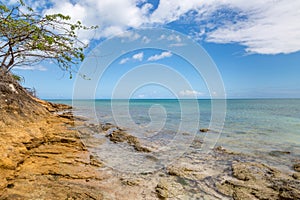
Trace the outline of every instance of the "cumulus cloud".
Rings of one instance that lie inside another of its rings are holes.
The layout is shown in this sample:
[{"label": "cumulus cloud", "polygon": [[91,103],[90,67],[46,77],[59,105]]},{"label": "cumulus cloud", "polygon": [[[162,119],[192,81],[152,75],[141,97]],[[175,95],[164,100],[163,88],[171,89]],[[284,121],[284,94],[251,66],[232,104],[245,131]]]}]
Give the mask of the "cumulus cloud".
[{"label": "cumulus cloud", "polygon": [[182,40],[180,36],[176,34],[167,35],[163,34],[159,37],[159,40],[166,40],[175,42],[180,43]]},{"label": "cumulus cloud", "polygon": [[300,23],[295,19],[300,19],[300,1],[294,1],[289,0],[285,1],[254,1],[253,4],[248,3],[244,5],[239,1],[231,1],[231,7],[237,7],[247,16],[247,20],[241,20],[234,23],[228,22],[215,30],[207,34],[207,41],[219,43],[230,43],[235,42],[240,44],[246,46],[246,51],[250,53],[268,54],[289,53],[295,52],[300,50]]},{"label": "cumulus cloud", "polygon": [[131,31],[127,31],[125,32],[120,33],[117,37],[122,38],[121,42],[123,43],[126,42],[131,42],[136,40],[140,38],[142,36],[137,33]]},{"label": "cumulus cloud", "polygon": [[127,63],[130,59],[131,58],[126,58],[122,59],[119,63],[119,64],[123,64]]},{"label": "cumulus cloud", "polygon": [[[87,41],[114,36],[127,30],[133,28],[139,28],[145,26],[150,27],[163,26],[169,23],[178,21],[183,24],[193,24],[192,35],[208,42],[221,43],[237,43],[245,46],[245,51],[250,53],[267,54],[292,53],[300,50],[300,23],[298,22],[300,18],[300,1],[290,0],[254,0],[250,1],[242,0],[225,0],[221,1],[217,0],[206,1],[192,0],[187,1],[177,0],[166,0],[160,1],[157,8],[153,11],[153,6],[150,1],[144,0],[87,0],[83,1],[75,0],[52,0],[50,5],[48,1],[39,1],[27,0],[43,9],[43,13],[63,13],[71,16],[74,21],[79,20],[88,25],[98,25],[99,29],[95,32],[83,31],[79,33],[79,38]],[[166,36],[166,39],[174,40],[174,44],[181,44],[180,37],[171,36]],[[142,38],[145,43],[150,42],[146,38]]]},{"label": "cumulus cloud", "polygon": [[183,90],[179,92],[179,96],[182,97],[197,97],[203,95],[203,93],[193,90]]},{"label": "cumulus cloud", "polygon": [[114,36],[121,33],[129,28],[137,28],[148,21],[146,16],[151,8],[152,4],[145,4],[141,7],[137,6],[138,1],[132,0],[121,0],[123,1],[115,0],[87,0],[83,1],[63,0],[51,0],[52,4],[49,9],[49,1],[43,12],[46,14],[58,13],[62,13],[71,17],[74,21],[81,20],[84,24],[89,26],[94,25],[98,25],[99,29],[95,33],[91,33],[86,31],[80,32],[80,38],[89,40],[102,38]]},{"label": "cumulus cloud", "polygon": [[[199,23],[198,37],[199,36],[209,42],[220,43],[238,43],[246,47],[245,50],[250,53],[267,54],[290,53],[295,52],[300,50],[300,24],[297,19],[300,19],[300,1],[286,0],[287,1],[275,0],[269,0],[263,1],[255,0],[251,1],[239,0],[229,0],[219,1],[213,0],[208,2],[194,1],[165,0],[160,2],[159,6],[152,15],[150,21],[163,24],[176,21],[183,17],[189,20]],[[191,12],[195,14],[190,15]]]},{"label": "cumulus cloud", "polygon": [[144,53],[142,52],[140,52],[135,54],[131,57],[129,57],[121,59],[122,60],[118,63],[120,64],[124,64],[132,60],[142,61],[144,56]]},{"label": "cumulus cloud", "polygon": [[166,52],[162,52],[161,54],[157,54],[152,56],[148,58],[148,61],[155,61],[159,60],[169,57],[173,56],[172,55],[172,53],[168,51],[164,51]]},{"label": "cumulus cloud", "polygon": [[158,7],[153,13],[150,20],[153,23],[167,23],[178,20],[180,17],[186,13],[191,10],[195,10],[200,7],[203,3],[201,1],[197,0],[181,1],[183,0],[163,0],[165,1],[160,1]]},{"label": "cumulus cloud", "polygon": [[143,59],[144,53],[142,52],[135,54],[132,56],[132,59],[140,61],[144,60]]}]

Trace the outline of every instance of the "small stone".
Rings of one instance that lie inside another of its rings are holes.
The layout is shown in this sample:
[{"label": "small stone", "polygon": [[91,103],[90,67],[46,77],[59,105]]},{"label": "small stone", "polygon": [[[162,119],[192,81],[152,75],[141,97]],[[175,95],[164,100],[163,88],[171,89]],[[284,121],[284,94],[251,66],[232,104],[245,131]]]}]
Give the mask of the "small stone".
[{"label": "small stone", "polygon": [[300,172],[300,163],[295,163],[297,164],[293,164],[295,165],[293,167],[295,171]]},{"label": "small stone", "polygon": [[295,179],[300,180],[300,173],[293,173],[292,177]]},{"label": "small stone", "polygon": [[206,132],[211,131],[207,128],[203,128],[198,131],[202,132]]}]

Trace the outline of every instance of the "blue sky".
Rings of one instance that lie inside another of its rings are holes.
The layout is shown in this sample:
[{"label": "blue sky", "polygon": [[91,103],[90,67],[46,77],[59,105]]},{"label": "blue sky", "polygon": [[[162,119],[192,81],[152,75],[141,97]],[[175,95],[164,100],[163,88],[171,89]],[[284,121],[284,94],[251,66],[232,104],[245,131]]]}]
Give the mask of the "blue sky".
[{"label": "blue sky", "polygon": [[[300,17],[299,11],[300,5],[299,1],[257,1],[233,0],[204,2],[197,0],[186,1],[168,0],[161,1],[133,0],[116,1],[108,0],[92,0],[84,1],[52,0],[51,3],[44,1],[28,1],[28,4],[44,13],[61,13],[70,15],[74,20],[79,20],[88,25],[99,25],[98,31],[78,33],[83,41],[90,42],[91,46],[87,54],[104,41],[128,30],[137,30],[143,28],[166,28],[177,31],[202,46],[217,66],[223,81],[227,98],[300,98],[300,26],[297,21]],[[136,98],[174,98],[178,97],[187,98],[194,96],[201,98],[209,98],[214,95],[214,91],[209,91],[205,81],[193,68],[191,64],[175,53],[165,48],[159,49],[152,49],[141,46],[139,49],[121,54],[110,63],[106,72],[101,78],[95,94],[95,98],[110,98],[118,81],[131,70],[139,68],[164,67],[173,69],[188,80],[192,88],[184,88],[182,82],[178,81],[170,88],[166,86],[162,87],[159,83],[149,84],[137,88],[129,94]],[[14,73],[21,75],[25,78],[24,87],[34,87],[37,91],[39,97],[49,99],[72,98],[76,77],[70,80],[69,75],[64,73],[57,67],[45,62],[37,66],[25,66],[14,70]],[[141,70],[136,77],[131,77],[132,83],[124,82],[120,87],[120,91],[124,91],[135,81],[132,79],[147,79],[164,76],[172,82],[172,76],[168,74],[161,74],[157,71],[147,71],[143,74]],[[113,44],[110,50],[104,50],[113,52],[120,44]],[[182,39],[173,38],[179,48]],[[147,43],[147,38],[135,37]],[[122,98],[127,94],[119,94],[115,96]],[[134,40],[135,35],[131,34],[129,40]],[[175,87],[173,94],[171,89]]]}]

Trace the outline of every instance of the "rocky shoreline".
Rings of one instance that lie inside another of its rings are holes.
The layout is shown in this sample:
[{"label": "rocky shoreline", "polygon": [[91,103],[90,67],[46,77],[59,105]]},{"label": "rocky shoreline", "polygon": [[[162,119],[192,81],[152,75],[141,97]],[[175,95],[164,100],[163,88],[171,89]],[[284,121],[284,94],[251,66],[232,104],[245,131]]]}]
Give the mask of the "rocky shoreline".
[{"label": "rocky shoreline", "polygon": [[[196,137],[189,150],[182,156],[161,170],[155,171],[149,173],[129,174],[112,169],[105,169],[121,182],[122,186],[119,190],[125,191],[133,195],[124,199],[300,199],[300,194],[299,161],[296,160],[291,173],[281,171],[275,168],[259,162],[254,158],[247,155],[229,151],[220,146],[215,148],[211,153],[207,154],[200,151],[202,143],[200,139]],[[133,147],[135,151],[144,153],[145,156],[152,160],[157,159],[151,154],[152,149],[141,145],[138,139],[128,133],[124,130],[111,124],[85,124],[91,131],[97,134],[103,134],[109,140],[116,144],[123,143]],[[84,131],[84,136],[88,133]]]},{"label": "rocky shoreline", "polygon": [[[300,160],[294,162],[293,173],[283,172],[277,169],[258,162],[249,156],[229,151],[221,147],[216,148],[208,154],[202,154],[198,151],[201,147],[202,141],[196,138],[188,151],[184,155],[160,170],[148,173],[142,173],[136,174],[124,173],[108,167],[96,156],[89,151],[89,146],[83,142],[83,137],[91,141],[90,146],[97,145],[109,140],[114,145],[124,144],[130,146],[133,150],[145,155],[149,159],[156,161],[151,154],[152,149],[144,145],[134,136],[122,129],[111,124],[89,124],[78,117],[74,117],[71,111],[60,112],[71,107],[63,105],[54,104],[34,99],[41,107],[33,113],[28,111],[24,117],[14,112],[3,112],[3,106],[1,112],[2,120],[0,132],[0,199],[145,199],[300,199]],[[88,134],[89,130],[104,136],[99,144]],[[77,129],[78,124],[86,129]],[[15,106],[12,102],[9,106]]]},{"label": "rocky shoreline", "polygon": [[[77,131],[69,129],[75,124],[72,117],[66,118],[65,113],[61,115],[50,115],[42,120],[28,124],[21,128],[8,127],[1,130],[1,144],[0,175],[1,179],[0,192],[0,199],[203,199],[207,198],[212,199],[300,199],[300,188],[299,163],[295,164],[295,174],[287,174],[263,164],[249,161],[240,161],[241,155],[226,150],[220,147],[216,148],[213,152],[190,162],[187,157],[180,158],[163,170],[149,174],[135,175],[123,174],[107,168],[98,159],[91,155],[80,139]],[[106,137],[115,142],[126,142],[130,145],[134,145],[133,141],[138,141],[130,135],[119,130],[113,132],[113,136]],[[221,167],[214,164],[219,162],[227,160],[228,164]],[[192,148],[197,149],[201,144],[194,142]],[[102,126],[102,131],[109,130],[106,125]],[[193,151],[188,153],[192,155]]]}]

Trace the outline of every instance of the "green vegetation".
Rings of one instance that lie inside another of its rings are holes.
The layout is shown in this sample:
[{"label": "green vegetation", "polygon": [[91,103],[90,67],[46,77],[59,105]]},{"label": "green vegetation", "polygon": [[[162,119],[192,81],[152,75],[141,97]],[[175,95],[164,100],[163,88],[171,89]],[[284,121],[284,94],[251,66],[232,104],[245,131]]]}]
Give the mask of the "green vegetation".
[{"label": "green vegetation", "polygon": [[20,83],[20,82],[24,82],[24,77],[21,76],[16,74],[12,74],[12,78]]},{"label": "green vegetation", "polygon": [[64,71],[70,72],[70,78],[71,78],[74,66],[84,60],[84,54],[83,52],[86,46],[83,42],[79,40],[77,34],[78,30],[88,30],[97,28],[95,27],[86,27],[79,21],[75,23],[70,23],[70,17],[61,14],[43,15],[40,14],[24,4],[22,0],[20,0],[17,4],[10,6],[4,4],[0,1],[0,69],[8,73],[13,67],[20,66],[28,66],[38,64],[44,60],[48,60],[54,63]]}]

